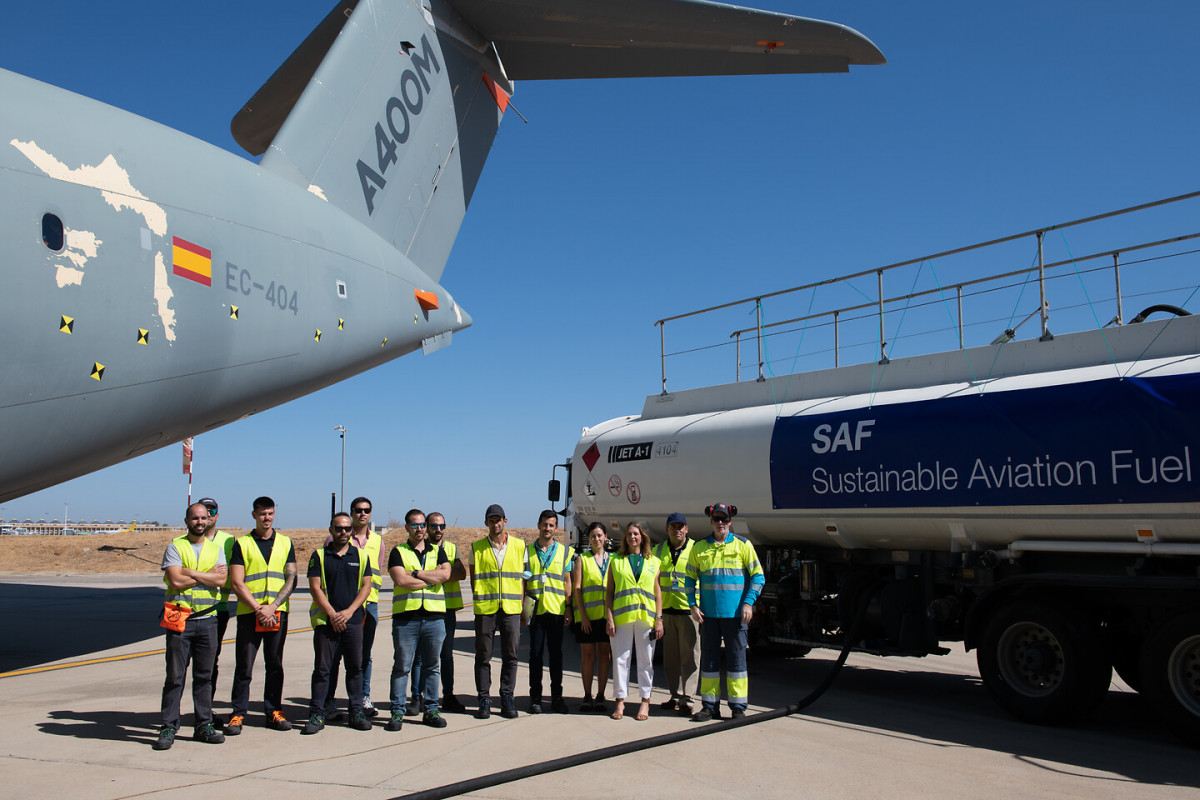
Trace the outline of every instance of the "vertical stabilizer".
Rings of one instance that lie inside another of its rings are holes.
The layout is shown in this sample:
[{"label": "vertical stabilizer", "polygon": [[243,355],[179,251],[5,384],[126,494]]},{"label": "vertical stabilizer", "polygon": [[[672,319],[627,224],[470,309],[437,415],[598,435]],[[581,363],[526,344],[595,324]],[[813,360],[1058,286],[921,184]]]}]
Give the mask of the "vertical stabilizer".
[{"label": "vertical stabilizer", "polygon": [[[502,117],[500,103],[483,76],[489,55],[463,43],[466,38],[443,23],[440,34],[434,13],[445,19],[454,14],[437,0],[420,0],[422,4],[381,0],[361,0],[357,3],[342,3],[309,39],[292,59],[321,59],[312,73],[296,67],[292,75],[311,76],[263,156],[261,166],[283,176],[346,211],[384,237],[434,280],[439,279]],[[326,33],[339,8],[348,16],[326,53],[310,44],[324,28]]]}]

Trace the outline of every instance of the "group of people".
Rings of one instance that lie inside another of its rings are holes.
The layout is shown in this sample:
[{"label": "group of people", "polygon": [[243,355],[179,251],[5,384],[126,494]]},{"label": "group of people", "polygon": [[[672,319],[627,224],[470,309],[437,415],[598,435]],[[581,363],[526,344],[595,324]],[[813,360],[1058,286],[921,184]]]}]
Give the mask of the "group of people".
[{"label": "group of people", "polygon": [[[670,698],[661,707],[700,722],[719,718],[721,658],[724,643],[727,703],[733,718],[744,716],[749,698],[745,659],[747,626],[765,579],[752,544],[730,531],[736,507],[718,503],[705,509],[713,534],[696,542],[690,538],[686,517],[676,512],[667,517],[667,540],[652,548],[648,531],[638,522],[627,524],[615,553],[609,552],[605,525],[595,522],[587,529],[588,548],[578,552],[560,540],[556,511],[542,511],[532,545],[508,533],[505,509],[493,503],[483,515],[488,534],[472,544],[466,564],[446,536],[445,516],[413,509],[404,516],[406,539],[386,553],[386,569],[393,582],[392,616],[393,660],[386,731],[400,731],[406,714],[439,729],[447,724],[441,713],[467,711],[454,694],[453,645],[457,610],[464,608],[461,581],[470,579],[474,615],[476,718],[488,719],[492,712],[492,656],[497,633],[500,641],[499,715],[517,718],[515,695],[521,626],[529,629],[529,713],[568,713],[563,693],[563,634],[569,626],[581,648],[584,698],[579,711],[610,713],[605,694],[611,662],[613,679],[612,719],[623,719],[631,674],[639,692],[638,720],[649,717],[655,645],[661,640]],[[267,728],[289,731],[293,726],[282,712],[283,650],[287,634],[289,600],[298,580],[294,545],[274,528],[275,503],[267,496],[253,501],[254,531],[237,539],[218,529],[218,503],[209,497],[187,507],[184,534],[167,545],[162,564],[166,589],[161,625],[166,629],[166,676],[156,750],[170,749],[179,728],[181,695],[190,662],[196,741],[215,744],[242,731],[247,715],[253,666],[260,648],[265,660],[264,713]],[[367,731],[379,712],[371,699],[371,663],[385,555],[383,537],[371,528],[372,501],[361,496],[332,518],[327,539],[312,555],[307,568],[314,653],[309,715],[301,733],[313,735],[341,716],[335,696],[340,666],[344,668],[350,728]],[[231,716],[221,726],[211,712],[221,644],[231,613],[237,617]],[[542,675],[549,665],[550,703],[545,705]]]}]

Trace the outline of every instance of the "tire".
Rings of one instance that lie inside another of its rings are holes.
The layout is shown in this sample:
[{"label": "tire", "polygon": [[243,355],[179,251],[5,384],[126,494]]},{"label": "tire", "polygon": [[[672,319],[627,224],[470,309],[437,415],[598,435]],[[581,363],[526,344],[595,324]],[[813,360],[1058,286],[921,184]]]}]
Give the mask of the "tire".
[{"label": "tire", "polygon": [[1111,679],[1112,669],[1103,653],[1099,626],[1089,623],[1083,615],[1054,605],[1025,602],[999,609],[986,627],[977,655],[978,666],[983,683],[996,702],[1007,712],[1018,719],[1036,724],[1057,725],[1072,722],[1091,712],[1107,692]]},{"label": "tire", "polygon": [[1140,669],[1143,684],[1142,693],[1173,732],[1194,746],[1200,746],[1200,612],[1187,612],[1167,620],[1148,637],[1142,649]]}]

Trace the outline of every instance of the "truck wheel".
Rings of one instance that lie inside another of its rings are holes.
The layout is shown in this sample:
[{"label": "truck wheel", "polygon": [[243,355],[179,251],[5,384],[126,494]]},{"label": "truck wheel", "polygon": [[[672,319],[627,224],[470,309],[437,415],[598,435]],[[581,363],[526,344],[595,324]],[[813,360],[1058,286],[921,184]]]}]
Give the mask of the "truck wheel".
[{"label": "truck wheel", "polygon": [[1169,619],[1148,637],[1142,649],[1140,672],[1143,684],[1142,693],[1177,735],[1195,746],[1200,746],[1200,612],[1188,612]]},{"label": "truck wheel", "polygon": [[1030,603],[1021,603],[999,610],[987,626],[976,658],[984,686],[1003,709],[1018,719],[1038,724],[1063,724],[1084,716],[1103,698],[1111,681],[1111,667],[1103,656],[1099,628],[1089,624],[1081,615],[1053,606]]}]

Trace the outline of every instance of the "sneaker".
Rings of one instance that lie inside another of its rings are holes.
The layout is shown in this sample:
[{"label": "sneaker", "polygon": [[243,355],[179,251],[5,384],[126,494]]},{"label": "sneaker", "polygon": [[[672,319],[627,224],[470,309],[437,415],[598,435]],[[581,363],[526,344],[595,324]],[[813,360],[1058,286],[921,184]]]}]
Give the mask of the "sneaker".
[{"label": "sneaker", "polygon": [[676,710],[678,702],[677,697],[672,697],[667,700],[662,702],[659,706],[660,709],[668,711]]},{"label": "sneaker", "polygon": [[292,724],[279,710],[271,712],[270,716],[265,723],[268,728],[279,731],[288,731],[292,729]]},{"label": "sneaker", "polygon": [[501,716],[506,719],[513,719],[518,718],[519,715],[515,707],[514,700],[510,697],[505,697],[501,699]]},{"label": "sneaker", "polygon": [[207,744],[219,744],[223,743],[225,739],[224,735],[216,730],[213,723],[207,723],[195,728],[192,738],[196,741]]},{"label": "sneaker", "polygon": [[423,698],[416,698],[408,703],[406,711],[404,713],[405,716],[418,716],[424,713],[424,705]]},{"label": "sneaker", "polygon": [[330,704],[325,707],[322,715],[325,722],[332,723],[341,721],[345,714],[337,708],[336,704]]},{"label": "sneaker", "polygon": [[479,698],[477,710],[475,715],[477,719],[481,719],[482,720],[490,718],[491,713],[490,704],[490,698],[484,696]]},{"label": "sneaker", "polygon": [[310,715],[308,720],[301,732],[304,735],[312,735],[321,731],[325,726],[325,722],[324,717],[320,714],[315,713]]},{"label": "sneaker", "polygon": [[393,711],[388,722],[383,728],[387,731],[392,732],[401,730],[404,721],[403,714],[396,711]]},{"label": "sneaker", "polygon": [[233,714],[224,726],[224,734],[227,736],[234,736],[239,735],[242,731],[244,720],[244,716],[240,714]]},{"label": "sneaker", "polygon": [[436,728],[443,728],[447,726],[446,720],[442,718],[437,710],[424,712],[422,721],[425,725]]},{"label": "sneaker", "polygon": [[164,725],[160,729],[156,740],[152,746],[154,750],[162,751],[169,750],[173,745],[177,729],[173,727]]},{"label": "sneaker", "polygon": [[541,714],[543,710],[540,700],[531,700],[530,705],[529,703],[528,713],[533,714]]},{"label": "sneaker", "polygon": [[450,695],[442,701],[440,710],[449,713],[466,713],[466,708],[454,695]]},{"label": "sneaker", "polygon": [[561,697],[553,700],[551,704],[551,712],[559,714],[566,714],[570,713],[567,705]]},{"label": "sneaker", "polygon": [[719,714],[713,709],[703,705],[691,718],[692,721],[697,722],[705,722],[712,721],[714,718],[719,719]]},{"label": "sneaker", "polygon": [[351,712],[349,724],[347,725],[352,729],[362,731],[368,731],[372,729],[372,724],[363,710],[359,710]]},{"label": "sneaker", "polygon": [[746,717],[746,713],[744,709],[738,708],[732,708],[730,715],[732,719],[740,719]]},{"label": "sneaker", "polygon": [[371,718],[377,717],[379,713],[373,704],[369,696],[365,696],[363,699],[363,712],[366,717]]}]

